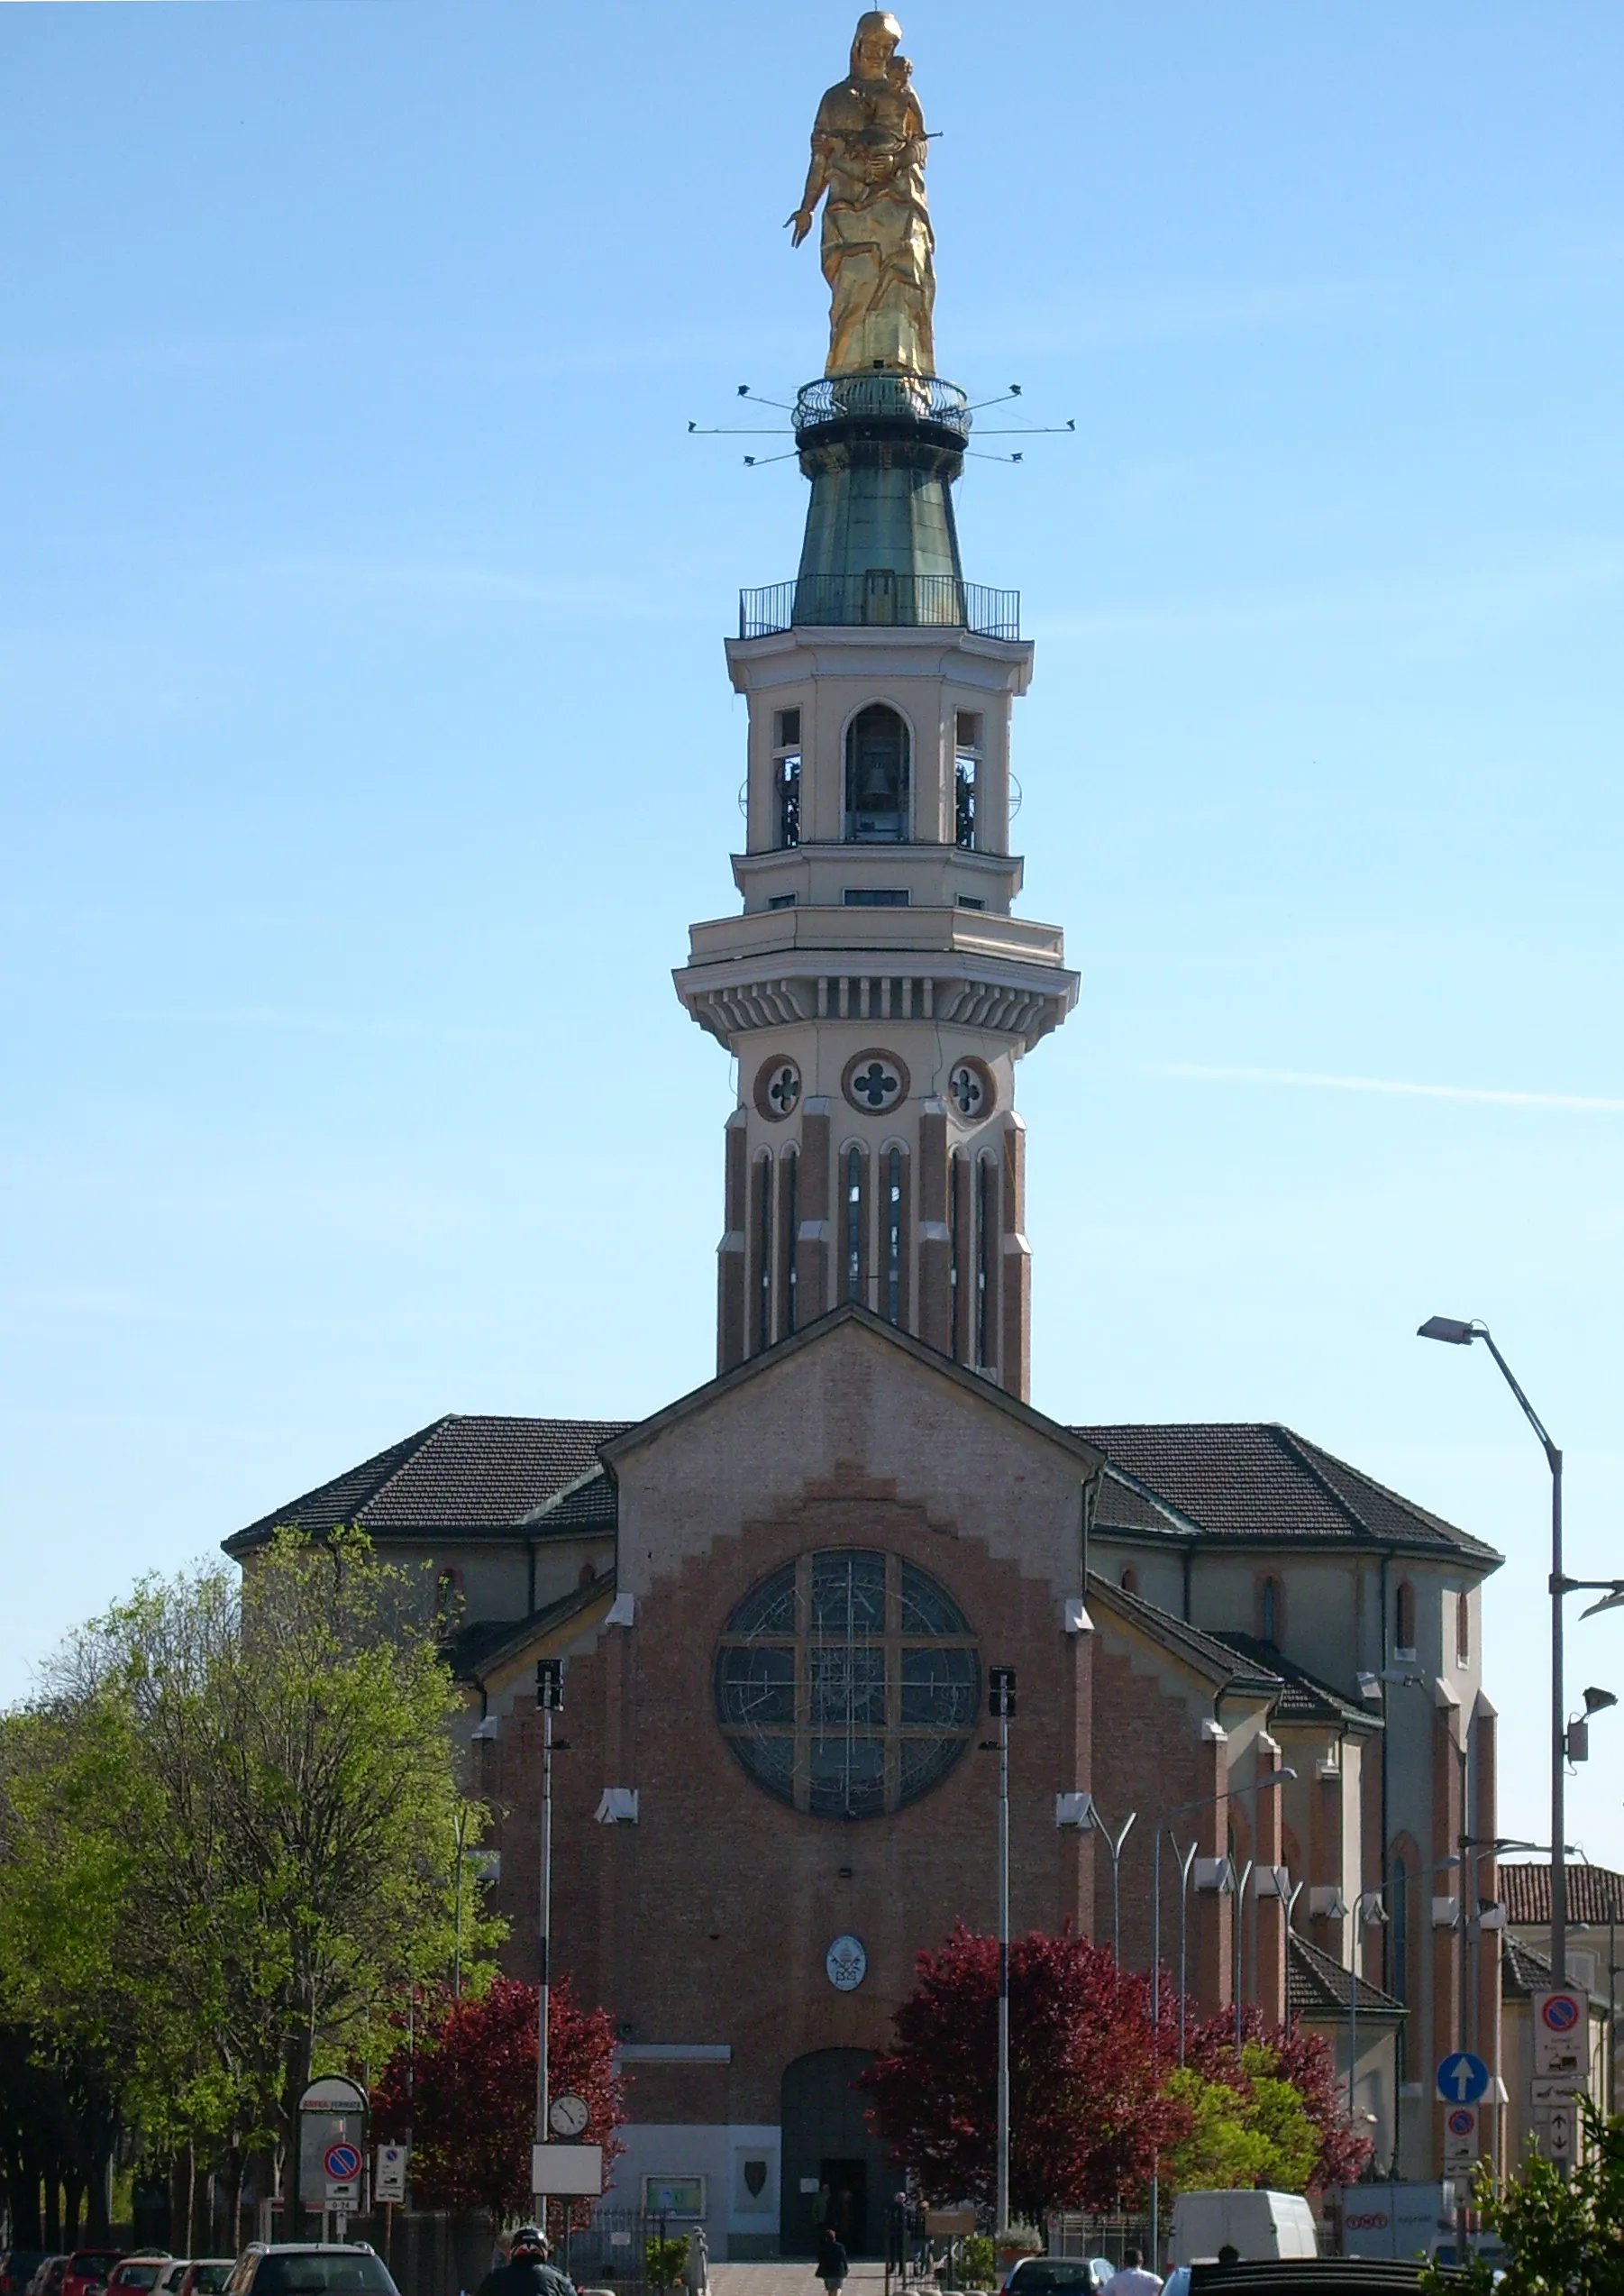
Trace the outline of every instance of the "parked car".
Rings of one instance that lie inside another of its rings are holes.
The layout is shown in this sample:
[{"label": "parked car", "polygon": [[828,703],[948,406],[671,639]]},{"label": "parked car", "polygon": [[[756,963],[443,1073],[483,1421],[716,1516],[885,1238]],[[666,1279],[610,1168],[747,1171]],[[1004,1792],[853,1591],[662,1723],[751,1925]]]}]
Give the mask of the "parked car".
[{"label": "parked car", "polygon": [[1077,2258],[1030,2255],[1018,2258],[1008,2269],[1001,2283],[1002,2296],[1097,2296],[1115,2273],[1116,2266],[1104,2257]]},{"label": "parked car", "polygon": [[0,2296],[25,2296],[33,2276],[41,2264],[48,2261],[49,2252],[28,2250],[18,2246],[0,2254]]},{"label": "parked car", "polygon": [[1186,2264],[1173,2266],[1168,2273],[1163,2287],[1162,2296],[1190,2296],[1191,2279],[1191,2267]]},{"label": "parked car", "polygon": [[105,2286],[111,2272],[127,2252],[114,2247],[87,2247],[70,2253],[61,2277],[59,2291],[53,2292],[53,2296],[96,2296]]},{"label": "parked car", "polygon": [[254,2244],[251,2245],[237,2262],[226,2284],[226,2296],[399,2296],[387,2267],[369,2244]]},{"label": "parked car", "polygon": [[175,2260],[165,2252],[129,2255],[114,2265],[106,2281],[106,2296],[150,2296]]},{"label": "parked car", "polygon": [[191,2259],[182,2266],[182,2276],[169,2296],[220,2296],[235,2268],[234,2258]]},{"label": "parked car", "polygon": [[67,2255],[48,2254],[42,2256],[28,2286],[27,2296],[59,2296],[61,2281],[69,2259]]}]

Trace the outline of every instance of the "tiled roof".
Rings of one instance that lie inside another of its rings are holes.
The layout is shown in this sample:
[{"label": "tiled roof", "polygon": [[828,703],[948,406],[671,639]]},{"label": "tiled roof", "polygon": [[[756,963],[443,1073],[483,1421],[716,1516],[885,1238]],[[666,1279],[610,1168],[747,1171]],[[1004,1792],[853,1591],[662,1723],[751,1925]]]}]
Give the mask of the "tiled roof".
[{"label": "tiled roof", "polygon": [[475,1621],[452,1638],[446,1651],[454,1674],[461,1679],[480,1681],[497,1662],[569,1623],[573,1616],[616,1592],[614,1571],[606,1571],[588,1585],[573,1590],[521,1620]]},{"label": "tiled roof", "polygon": [[[1105,1450],[1110,1462],[1150,1495],[1161,1497],[1210,1540],[1346,1546],[1382,1543],[1414,1551],[1454,1552],[1493,1567],[1501,1560],[1495,1550],[1281,1425],[1265,1422],[1083,1426],[1074,1431]],[[1128,1509],[1131,1498],[1112,1492],[1109,1504]],[[1143,1514],[1145,1528],[1158,1524],[1154,1506]]]},{"label": "tiled roof", "polygon": [[1504,1998],[1526,1999],[1534,1992],[1549,1989],[1553,1983],[1552,1963],[1546,1956],[1508,1929],[1501,1933],[1501,1993]]},{"label": "tiled roof", "polygon": [[[632,1422],[449,1413],[391,1448],[256,1520],[224,1542],[227,1553],[240,1554],[286,1524],[315,1532],[351,1523],[378,1534],[428,1531],[452,1532],[513,1529],[597,1468],[598,1446]],[[560,1523],[559,1529],[587,1526],[582,1523]]]},{"label": "tiled roof", "polygon": [[[1624,1873],[1571,1861],[1565,1865],[1569,1922],[1624,1925]],[[1510,1924],[1548,1929],[1551,1921],[1550,1864],[1544,1862],[1500,1864],[1497,1878],[1499,1895]]]},{"label": "tiled roof", "polygon": [[574,1484],[565,1488],[526,1518],[528,1525],[537,1530],[558,1533],[570,1530],[612,1532],[617,1527],[617,1489],[604,1468],[599,1465]]},{"label": "tiled roof", "polygon": [[1090,1601],[1103,1598],[1104,1608],[1117,1607],[1160,1642],[1185,1653],[1209,1674],[1215,1674],[1227,1687],[1270,1695],[1282,1688],[1282,1677],[1271,1668],[1240,1655],[1221,1641],[1098,1574],[1090,1573],[1088,1590]]},{"label": "tiled roof", "polygon": [[1382,1728],[1380,1715],[1350,1700],[1283,1656],[1273,1645],[1247,1634],[1215,1631],[1213,1638],[1237,1654],[1278,1675],[1283,1686],[1272,1711],[1280,1722],[1324,1724],[1337,1730],[1353,1727],[1367,1732]]},{"label": "tiled roof", "polygon": [[[1322,2018],[1339,2015],[1346,2020],[1348,2015],[1352,1973],[1331,1955],[1294,1931],[1288,1937],[1287,1997],[1289,2012]],[[1400,2018],[1408,2014],[1402,2003],[1362,1976],[1358,1979],[1357,2007],[1359,2014]]]}]

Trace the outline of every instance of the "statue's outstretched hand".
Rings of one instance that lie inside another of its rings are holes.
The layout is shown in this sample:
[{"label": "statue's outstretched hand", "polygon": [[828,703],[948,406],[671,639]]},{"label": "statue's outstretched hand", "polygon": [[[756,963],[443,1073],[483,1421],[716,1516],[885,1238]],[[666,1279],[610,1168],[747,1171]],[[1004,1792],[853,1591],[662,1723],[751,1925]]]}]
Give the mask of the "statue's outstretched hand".
[{"label": "statue's outstretched hand", "polygon": [[798,247],[807,235],[812,221],[812,211],[808,208],[797,209],[787,220],[786,227],[792,227],[792,247]]}]

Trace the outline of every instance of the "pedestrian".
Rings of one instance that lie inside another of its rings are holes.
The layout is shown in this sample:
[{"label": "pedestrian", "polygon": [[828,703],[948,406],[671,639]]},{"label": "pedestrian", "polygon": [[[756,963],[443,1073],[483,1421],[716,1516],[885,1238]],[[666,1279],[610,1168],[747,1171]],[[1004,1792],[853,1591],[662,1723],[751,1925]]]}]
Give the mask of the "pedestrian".
[{"label": "pedestrian", "polygon": [[689,2231],[687,2237],[687,2252],[683,2278],[688,2296],[708,2296],[709,2286],[707,2239],[703,2227],[699,2226]]},{"label": "pedestrian", "polygon": [[828,2296],[835,2296],[846,2279],[848,2268],[847,2252],[832,2225],[826,2225],[820,2238],[815,2273],[823,2283]]},{"label": "pedestrian", "polygon": [[510,2237],[508,2261],[493,2268],[480,2283],[475,2296],[577,2296],[571,2281],[548,2263],[549,2245],[544,2234],[534,2225],[524,2225]]},{"label": "pedestrian", "polygon": [[1105,2296],[1159,2296],[1163,2283],[1155,2272],[1143,2268],[1141,2253],[1136,2247],[1125,2248],[1122,2266],[1107,2284]]}]

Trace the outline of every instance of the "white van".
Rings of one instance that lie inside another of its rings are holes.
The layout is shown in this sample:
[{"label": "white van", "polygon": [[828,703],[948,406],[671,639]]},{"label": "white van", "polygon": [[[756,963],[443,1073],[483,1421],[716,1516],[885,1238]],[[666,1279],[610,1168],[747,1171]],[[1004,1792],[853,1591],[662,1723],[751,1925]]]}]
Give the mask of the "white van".
[{"label": "white van", "polygon": [[1191,2191],[1178,2195],[1174,2203],[1171,2252],[1172,2264],[1215,2261],[1224,2245],[1233,2246],[1242,2261],[1313,2258],[1318,2255],[1315,2220],[1309,2202],[1301,2196],[1259,2189]]}]

